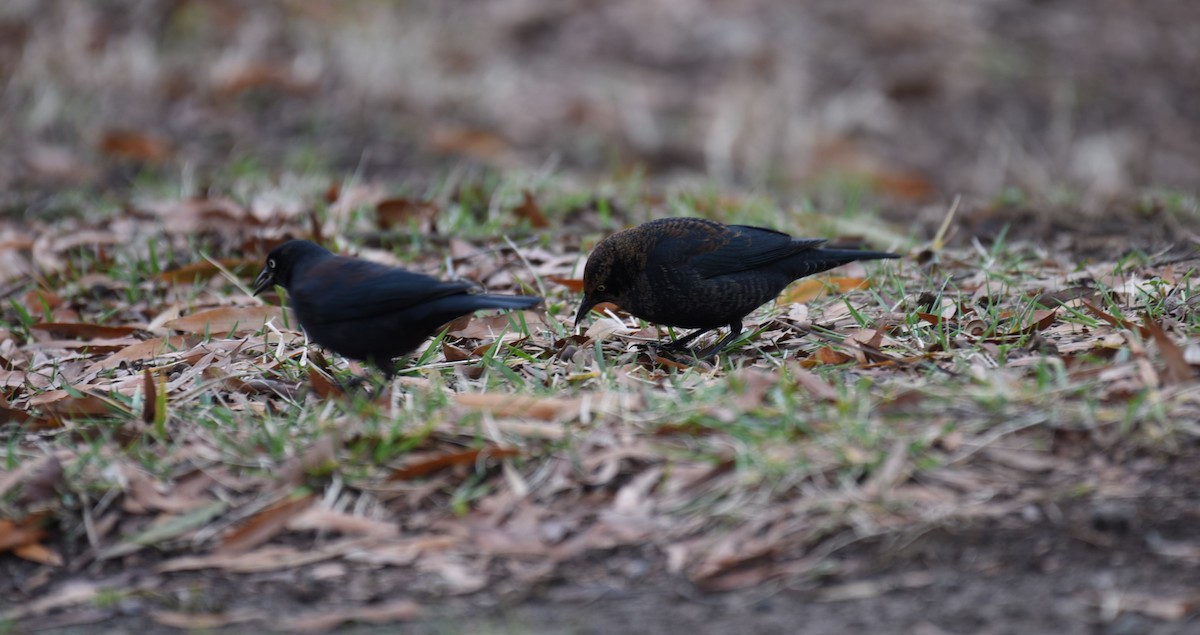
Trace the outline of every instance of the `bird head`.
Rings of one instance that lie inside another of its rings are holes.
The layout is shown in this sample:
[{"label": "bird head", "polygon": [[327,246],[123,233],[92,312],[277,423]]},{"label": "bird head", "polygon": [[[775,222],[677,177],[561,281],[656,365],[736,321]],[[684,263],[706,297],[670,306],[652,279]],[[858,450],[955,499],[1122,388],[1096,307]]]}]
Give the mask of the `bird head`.
[{"label": "bird head", "polygon": [[325,256],[331,256],[330,252],[312,242],[304,240],[291,240],[276,247],[268,255],[263,269],[254,281],[253,295],[257,295],[274,285],[279,285],[289,289],[293,279],[293,275],[297,268],[320,259]]},{"label": "bird head", "polygon": [[575,319],[576,328],[596,305],[602,302],[611,302],[620,306],[625,293],[625,287],[629,279],[628,276],[621,275],[620,266],[616,252],[611,248],[611,244],[607,239],[599,244],[590,255],[586,264],[583,279],[584,295]]}]

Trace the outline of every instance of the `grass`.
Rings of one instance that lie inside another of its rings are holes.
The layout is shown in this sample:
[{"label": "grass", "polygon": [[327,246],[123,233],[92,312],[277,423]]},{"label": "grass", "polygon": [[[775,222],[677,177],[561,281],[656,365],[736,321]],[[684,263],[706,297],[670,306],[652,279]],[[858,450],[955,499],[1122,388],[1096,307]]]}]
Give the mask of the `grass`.
[{"label": "grass", "polygon": [[[1191,270],[1166,271],[1142,256],[1085,265],[998,237],[994,244],[942,250],[928,265],[909,259],[849,270],[872,281],[868,289],[810,299],[802,314],[792,305],[767,305],[751,316],[737,347],[710,363],[657,361],[640,346],[650,325],[628,320],[611,336],[572,339],[570,325],[578,297],[551,279],[579,277],[583,252],[604,232],[660,214],[697,214],[804,234],[868,236],[886,250],[910,246],[861,209],[835,222],[802,206],[791,214],[766,197],[729,200],[714,190],[651,194],[639,178],[581,189],[548,175],[492,174],[478,180],[452,175],[414,196],[440,202],[436,235],[403,227],[381,240],[367,184],[342,183],[345,209],[322,198],[331,179],[313,176],[269,182],[250,164],[234,166],[227,186],[236,201],[272,200],[279,209],[313,209],[327,239],[344,251],[368,253],[443,276],[454,239],[476,250],[454,268],[500,292],[546,293],[546,314],[516,313],[495,321],[495,335],[477,338],[451,328],[415,356],[391,386],[322,395],[311,373],[333,377],[333,385],[372,372],[310,347],[287,321],[264,328],[239,323],[232,333],[207,330],[161,354],[99,371],[83,385],[87,368],[121,349],[93,354],[46,338],[39,323],[71,321],[142,328],[141,338],[171,334],[160,316],[255,304],[221,274],[184,284],[163,283],[158,274],[199,260],[249,256],[244,245],[257,235],[304,234],[314,225],[304,213],[184,236],[166,222],[84,207],[75,221],[84,229],[129,220],[119,240],[60,253],[63,268],[21,280],[0,311],[1,353],[17,380],[3,384],[8,420],[0,425],[0,462],[10,474],[41,465],[0,492],[0,514],[41,531],[27,543],[103,570],[97,560],[151,548],[167,563],[219,555],[239,532],[267,528],[243,550],[249,560],[268,546],[300,558],[296,543],[330,545],[343,536],[361,539],[367,554],[397,547],[374,523],[405,528],[405,535],[450,541],[408,561],[437,574],[448,558],[487,580],[491,561],[541,560],[546,580],[561,559],[642,543],[683,557],[670,573],[717,590],[782,576],[776,566],[835,551],[849,540],[1008,511],[1015,498],[1053,501],[1063,481],[1089,482],[1077,453],[1125,448],[1165,458],[1196,439],[1197,429],[1186,422],[1196,378],[1170,380],[1160,342],[1127,325],[1159,321],[1178,350],[1198,346],[1200,318],[1182,309],[1194,296]],[[514,212],[528,189],[551,225],[544,231]],[[325,517],[278,506],[283,498],[309,495]],[[1091,302],[1042,298],[1075,284]],[[413,591],[436,596],[458,579],[447,569],[440,583]],[[483,526],[491,537],[492,552],[462,533]],[[151,182],[146,191],[160,197],[180,188]],[[55,235],[60,226],[30,225],[29,235]],[[466,361],[443,361],[449,347],[469,352]],[[92,394],[115,407],[85,410]],[[62,473],[44,467],[54,454]]]}]

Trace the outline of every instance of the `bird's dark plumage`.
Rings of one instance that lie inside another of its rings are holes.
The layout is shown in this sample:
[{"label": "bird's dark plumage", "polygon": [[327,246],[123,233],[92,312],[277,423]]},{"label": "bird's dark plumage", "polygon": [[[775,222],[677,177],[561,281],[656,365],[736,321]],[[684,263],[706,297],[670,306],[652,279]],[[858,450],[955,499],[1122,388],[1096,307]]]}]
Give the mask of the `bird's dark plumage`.
[{"label": "bird's dark plumage", "polygon": [[799,278],[821,272],[853,261],[900,257],[892,253],[820,248],[824,240],[795,238],[767,228],[725,224],[697,218],[662,218],[613,234],[599,243],[588,258],[584,274],[584,297],[576,317],[577,326],[596,304],[608,301],[644,320],[666,326],[700,329],[673,344],[681,347],[706,332],[728,325],[730,334],[708,350],[705,356],[717,353],[740,334],[744,317],[779,294],[789,283]]},{"label": "bird's dark plumage", "polygon": [[264,268],[255,281],[255,296],[276,283],[286,289],[293,312],[310,339],[328,349],[349,358],[372,363],[390,377],[395,372],[394,359],[412,351],[441,326],[457,318],[482,309],[528,309],[540,303],[542,298],[530,296],[502,296],[470,293],[474,286],[467,282],[446,282],[426,275],[363,260],[336,255],[310,241],[292,240],[273,249],[268,256]]}]

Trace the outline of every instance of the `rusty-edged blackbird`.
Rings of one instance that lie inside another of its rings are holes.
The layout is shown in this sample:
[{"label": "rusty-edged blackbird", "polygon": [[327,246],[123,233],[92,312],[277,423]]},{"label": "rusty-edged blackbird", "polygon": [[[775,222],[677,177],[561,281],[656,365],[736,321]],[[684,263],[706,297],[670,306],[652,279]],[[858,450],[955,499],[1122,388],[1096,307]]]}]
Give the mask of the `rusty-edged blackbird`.
[{"label": "rusty-edged blackbird", "polygon": [[541,297],[474,294],[472,283],[463,281],[447,282],[422,274],[363,260],[336,255],[309,241],[292,239],[269,252],[264,268],[255,281],[253,293],[257,295],[275,283],[287,289],[290,304],[298,321],[311,340],[332,351],[352,359],[369,362],[390,378],[396,370],[394,359],[414,350],[440,327],[457,318],[482,309],[524,309],[533,307],[542,301]]},{"label": "rusty-edged blackbird", "polygon": [[767,228],[726,224],[698,218],[663,218],[615,233],[600,241],[588,258],[584,273],[584,296],[575,321],[576,327],[597,303],[610,302],[646,321],[674,327],[699,329],[668,346],[678,350],[705,332],[728,325],[730,333],[699,356],[708,357],[720,351],[741,333],[744,316],[776,297],[791,281],[857,260],[898,258],[896,253],[820,248],[825,240],[796,238]]}]

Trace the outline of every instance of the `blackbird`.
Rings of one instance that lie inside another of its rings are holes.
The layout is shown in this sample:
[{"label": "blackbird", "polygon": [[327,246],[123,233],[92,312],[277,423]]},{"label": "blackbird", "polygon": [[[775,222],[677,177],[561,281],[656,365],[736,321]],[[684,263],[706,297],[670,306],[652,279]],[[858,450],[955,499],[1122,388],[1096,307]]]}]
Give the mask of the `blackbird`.
[{"label": "blackbird", "polygon": [[575,320],[576,327],[598,302],[611,302],[640,319],[668,326],[699,329],[667,346],[678,350],[702,334],[727,325],[731,332],[699,357],[706,358],[720,351],[742,332],[742,319],[757,308],[776,297],[792,281],[857,260],[898,258],[896,253],[820,248],[824,240],[796,238],[770,229],[740,225],[729,225],[698,218],[663,218],[615,233],[601,241],[589,256],[584,273],[584,296]]},{"label": "blackbird", "polygon": [[471,293],[473,285],[466,281],[445,282],[426,275],[363,260],[336,255],[308,240],[290,240],[269,252],[264,268],[255,280],[254,296],[275,284],[286,288],[295,317],[311,340],[345,357],[374,364],[390,379],[396,371],[394,359],[414,350],[440,327],[457,318],[481,309],[528,309],[540,303],[543,298],[531,296],[502,296]]}]

